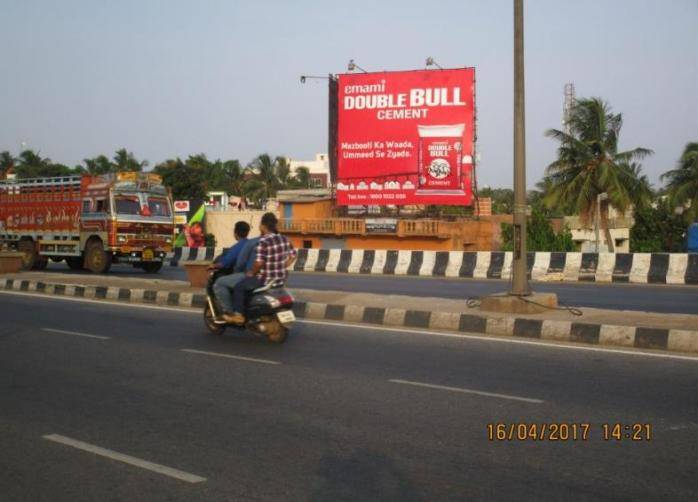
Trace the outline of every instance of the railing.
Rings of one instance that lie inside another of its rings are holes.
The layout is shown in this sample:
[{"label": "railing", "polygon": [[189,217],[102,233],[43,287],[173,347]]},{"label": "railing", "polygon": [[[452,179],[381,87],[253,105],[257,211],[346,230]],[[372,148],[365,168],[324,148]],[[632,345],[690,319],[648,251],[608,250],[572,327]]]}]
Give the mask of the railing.
[{"label": "railing", "polygon": [[[284,233],[348,235],[367,235],[365,219],[329,218],[327,219],[288,219],[280,220],[279,229]],[[417,220],[397,219],[397,232],[391,235],[404,236],[419,236],[444,238],[451,237],[451,228],[448,222],[437,220]]]}]

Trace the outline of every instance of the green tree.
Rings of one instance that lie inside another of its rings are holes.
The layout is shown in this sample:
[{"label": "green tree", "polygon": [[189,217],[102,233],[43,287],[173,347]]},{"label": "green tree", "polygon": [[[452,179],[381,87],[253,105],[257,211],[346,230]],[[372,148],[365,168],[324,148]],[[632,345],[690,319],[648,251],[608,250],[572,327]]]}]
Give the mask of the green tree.
[{"label": "green tree", "polygon": [[246,170],[242,168],[240,162],[236,159],[224,161],[222,166],[225,174],[226,184],[226,189],[229,193],[240,196],[244,196],[244,183]]},{"label": "green tree", "polygon": [[29,149],[21,152],[17,160],[15,171],[18,178],[31,178],[44,177],[67,176],[81,173],[81,168],[74,168],[58,163],[54,163],[48,158],[41,157],[40,153]]},{"label": "green tree", "polygon": [[[537,204],[532,207],[531,215],[528,219],[527,224],[527,244],[528,250],[532,252],[539,251],[546,251],[550,252],[557,251],[563,252],[576,250],[576,246],[572,238],[569,228],[565,226],[560,233],[555,233],[549,219],[546,214],[545,209],[541,204]],[[514,246],[513,239],[513,225],[504,223],[502,225],[502,232],[503,250],[508,251],[512,251]]]},{"label": "green tree", "polygon": [[82,160],[85,166],[85,170],[88,174],[95,175],[107,174],[115,170],[114,164],[104,155],[98,155],[97,157],[91,158],[86,158]]},{"label": "green tree", "polygon": [[677,252],[682,251],[684,246],[686,226],[681,215],[676,213],[669,197],[664,196],[658,198],[654,204],[636,210],[634,216],[634,224],[630,231],[630,252]]},{"label": "green tree", "polygon": [[113,169],[117,172],[127,172],[134,171],[141,172],[143,168],[148,166],[148,161],[138,161],[132,152],[128,152],[124,147],[115,152],[113,159]]},{"label": "green tree", "polygon": [[296,168],[295,173],[290,179],[288,183],[290,187],[295,188],[300,188],[304,189],[311,188],[312,184],[312,180],[309,168],[305,166],[300,166]]},{"label": "green tree", "polygon": [[14,170],[16,164],[16,160],[9,151],[2,151],[0,154],[0,179],[4,179],[9,170]]},{"label": "green tree", "polygon": [[698,142],[691,142],[686,145],[675,169],[667,171],[660,178],[667,181],[666,187],[669,193],[670,201],[674,207],[680,207],[684,208],[688,206],[688,210],[684,212],[684,216],[689,223],[698,217]]},{"label": "green tree", "polygon": [[485,187],[478,192],[478,197],[490,197],[492,200],[492,210],[493,214],[512,214],[514,197],[513,190],[506,188],[495,188]]},{"label": "green tree", "polygon": [[618,152],[618,140],[622,124],[622,115],[612,113],[609,105],[598,98],[576,100],[570,119],[570,133],[555,129],[546,130],[546,136],[559,141],[557,159],[547,167],[546,174],[550,179],[550,189],[545,198],[546,205],[551,208],[573,208],[585,223],[591,221],[596,211],[597,197],[605,193],[608,197],[600,202],[600,226],[603,230],[610,252],[615,251],[608,224],[609,206],[623,212],[634,202],[634,190],[638,183],[637,174],[632,167],[632,162],[643,158],[653,153],[650,149],[640,148]]},{"label": "green tree", "polygon": [[195,165],[183,162],[179,157],[175,159],[169,159],[155,166],[154,172],[162,177],[165,185],[171,188],[174,199],[200,200],[205,198],[206,194],[206,188],[205,171]]},{"label": "green tree", "polygon": [[288,180],[287,164],[281,156],[274,159],[267,153],[260,155],[251,162],[248,168],[251,174],[250,179],[245,183],[244,188],[250,199],[259,205],[263,205],[268,199],[275,197],[278,190],[285,187],[284,183],[282,179]]}]

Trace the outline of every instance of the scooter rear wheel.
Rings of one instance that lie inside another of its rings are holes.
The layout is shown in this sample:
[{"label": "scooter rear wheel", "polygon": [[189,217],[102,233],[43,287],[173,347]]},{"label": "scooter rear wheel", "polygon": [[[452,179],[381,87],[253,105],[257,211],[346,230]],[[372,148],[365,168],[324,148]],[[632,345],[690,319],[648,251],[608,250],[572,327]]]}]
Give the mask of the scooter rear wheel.
[{"label": "scooter rear wheel", "polygon": [[217,324],[215,321],[215,317],[212,311],[211,311],[209,303],[207,302],[204,308],[204,322],[208,330],[211,334],[218,335],[222,335],[225,330],[225,324]]},{"label": "scooter rear wheel", "polygon": [[277,344],[281,344],[285,342],[288,336],[289,332],[288,328],[284,327],[278,320],[274,319],[266,324],[266,332],[267,340],[272,343]]}]

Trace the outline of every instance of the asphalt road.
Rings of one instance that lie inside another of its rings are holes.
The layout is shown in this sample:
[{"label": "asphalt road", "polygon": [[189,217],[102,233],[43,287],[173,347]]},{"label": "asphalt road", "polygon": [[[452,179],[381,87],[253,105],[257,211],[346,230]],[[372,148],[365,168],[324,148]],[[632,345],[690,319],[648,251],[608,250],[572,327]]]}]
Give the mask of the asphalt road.
[{"label": "asphalt road", "polygon": [[[641,285],[633,284],[553,283],[534,283],[535,291],[557,293],[559,301],[565,305],[618,310],[630,310],[665,313],[698,314],[698,286]],[[353,292],[367,292],[379,294],[398,294],[463,299],[507,291],[508,282],[500,280],[449,279],[394,276],[376,276],[318,273],[301,273],[293,272],[289,280],[290,287],[324,290],[339,290]],[[159,272],[158,277],[165,279],[187,280],[183,268],[166,266]],[[111,273],[122,276],[144,277],[144,272],[125,265],[113,266]],[[49,270],[70,272],[65,264],[50,263]]]},{"label": "asphalt road", "polygon": [[[698,431],[697,410],[698,361],[594,351],[321,324],[298,323],[286,345],[276,347],[250,335],[205,336],[199,314],[0,294],[0,499],[42,501],[355,500],[697,500]],[[591,423],[587,441],[488,441],[487,423]],[[603,441],[600,423],[652,423],[652,441]]]}]

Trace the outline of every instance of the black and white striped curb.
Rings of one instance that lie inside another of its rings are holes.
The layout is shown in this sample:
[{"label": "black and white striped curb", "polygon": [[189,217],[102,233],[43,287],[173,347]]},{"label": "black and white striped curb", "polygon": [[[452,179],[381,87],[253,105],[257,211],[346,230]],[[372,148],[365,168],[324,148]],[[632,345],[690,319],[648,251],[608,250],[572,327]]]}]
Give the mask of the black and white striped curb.
[{"label": "black and white striped curb", "polygon": [[[478,252],[387,250],[301,249],[293,269],[300,272],[333,272],[355,274],[397,275],[470,278],[481,279],[509,279],[511,275],[512,252]],[[528,254],[528,276],[535,281],[570,281],[672,284],[698,284],[698,253],[614,253],[537,252]],[[211,260],[222,252],[224,248],[176,248],[174,259],[186,261]]]},{"label": "black and white striped curb", "polygon": [[46,283],[48,282],[0,278],[0,289],[22,292],[29,292],[78,298],[115,301],[130,303],[148,304],[168,306],[203,308],[206,302],[206,295],[197,293],[176,292],[131,288],[124,288],[113,286],[93,286],[69,284]]},{"label": "black and white striped curb", "polygon": [[[688,352],[698,352],[698,331],[600,324],[569,321],[506,317],[490,317],[474,314],[426,311],[296,301],[293,310],[298,318],[368,324],[381,326],[411,328],[492,335],[588,344]],[[203,308],[207,299],[204,294],[198,294],[102,286],[85,286],[70,284],[56,284],[25,280],[9,279],[0,279],[0,289],[90,299],[166,306]]]},{"label": "black and white striped curb", "polygon": [[318,319],[380,325],[386,326],[416,328],[507,336],[589,344],[689,352],[698,352],[698,331],[599,324],[567,321],[506,317],[490,317],[472,314],[410,310],[395,308],[372,307],[305,302],[295,302],[294,311],[298,318]]}]

